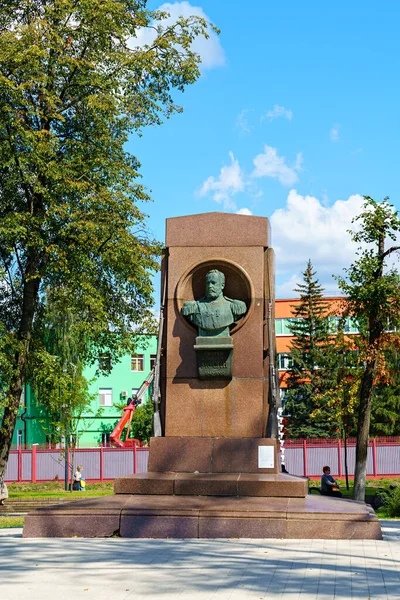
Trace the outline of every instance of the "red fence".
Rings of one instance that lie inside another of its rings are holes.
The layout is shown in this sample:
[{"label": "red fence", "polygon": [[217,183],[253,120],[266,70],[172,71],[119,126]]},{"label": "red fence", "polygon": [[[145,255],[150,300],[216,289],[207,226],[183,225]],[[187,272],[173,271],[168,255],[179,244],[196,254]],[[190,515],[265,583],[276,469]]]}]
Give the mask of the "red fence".
[{"label": "red fence", "polygon": [[[98,447],[87,449],[75,449],[74,465],[83,465],[83,472],[86,480],[107,481],[118,477],[147,471],[149,448],[117,448]],[[285,440],[285,461],[287,471],[292,474],[310,477],[320,477],[323,466],[329,465],[334,476],[344,477],[345,469],[344,445],[342,440],[334,439],[316,439],[314,440]],[[57,479],[63,480],[65,472],[65,457],[63,449],[39,449],[34,445],[31,450],[13,450],[10,454],[6,476],[6,482],[42,482]],[[367,465],[367,476],[371,478],[400,476],[400,437],[372,439],[369,443]],[[354,475],[355,457],[355,439],[349,439],[347,446],[348,471],[350,475]],[[70,466],[72,457],[69,453],[68,463]]]},{"label": "red fence", "polygon": [[[147,472],[148,455],[149,449],[136,447],[130,448],[111,448],[101,447],[86,449],[75,449],[74,464],[83,466],[83,472],[86,480],[105,481],[112,480],[116,477],[138,473]],[[12,450],[9,457],[6,475],[6,482],[28,482],[35,483],[58,479],[63,480],[65,473],[65,458],[71,468],[72,456],[70,451],[67,458],[63,450],[55,449],[38,449],[34,445],[31,450]]]},{"label": "red fence", "polygon": [[[343,440],[335,439],[315,439],[311,440],[298,439],[284,441],[286,470],[291,474],[312,477],[321,476],[323,466],[330,465],[332,475],[343,478],[345,474],[345,454]],[[383,437],[370,440],[368,449],[367,464],[367,477],[374,478],[400,476],[400,437]],[[356,439],[348,439],[347,446],[347,458],[349,475],[354,475],[355,461],[355,451]]]}]

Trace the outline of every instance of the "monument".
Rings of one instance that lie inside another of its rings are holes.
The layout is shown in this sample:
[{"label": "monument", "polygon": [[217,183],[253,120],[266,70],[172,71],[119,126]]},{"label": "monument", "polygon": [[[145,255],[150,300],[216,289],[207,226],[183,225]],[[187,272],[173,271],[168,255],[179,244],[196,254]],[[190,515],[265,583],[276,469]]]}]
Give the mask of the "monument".
[{"label": "monument", "polygon": [[71,536],[94,537],[118,535],[123,537],[186,538],[241,537],[252,538],[381,538],[381,529],[373,510],[363,503],[308,495],[308,480],[282,472],[277,437],[276,412],[279,404],[275,365],[274,298],[274,253],[271,247],[268,219],[219,212],[167,219],[166,246],[162,262],[163,327],[160,333],[160,401],[156,408],[156,431],[159,435],[151,439],[148,472],[115,479],[115,496],[90,499],[35,511],[26,517],[24,536]]}]

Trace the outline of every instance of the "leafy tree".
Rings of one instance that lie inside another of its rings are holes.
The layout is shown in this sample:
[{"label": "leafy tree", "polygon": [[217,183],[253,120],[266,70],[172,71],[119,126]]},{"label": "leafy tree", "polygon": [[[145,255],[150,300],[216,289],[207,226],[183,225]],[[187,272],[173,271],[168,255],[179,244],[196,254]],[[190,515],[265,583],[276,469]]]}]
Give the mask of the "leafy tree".
[{"label": "leafy tree", "polygon": [[[166,24],[167,13],[147,11],[145,0],[7,0],[0,5],[0,348],[2,420],[0,430],[0,477],[4,474],[17,416],[22,387],[37,361],[35,341],[43,339],[42,322],[44,290],[50,288],[61,315],[67,306],[76,324],[76,335],[86,338],[86,352],[81,361],[90,361],[106,350],[113,357],[134,349],[135,337],[132,332],[148,331],[152,293],[151,274],[158,266],[158,245],[148,237],[139,203],[150,199],[138,181],[140,164],[124,147],[132,131],[140,134],[145,126],[160,124],[162,120],[181,110],[172,96],[174,90],[181,90],[198,79],[200,57],[190,49],[195,36],[209,36],[209,24],[200,17],[179,18],[174,24]],[[157,32],[151,45],[140,46],[136,41],[139,31],[151,27]]]},{"label": "leafy tree", "polygon": [[[385,360],[385,373],[377,379],[373,394],[371,410],[371,421],[370,434],[374,436],[400,436],[400,353],[398,347],[391,344],[384,352]],[[398,342],[400,340],[392,340]]]},{"label": "leafy tree", "polygon": [[330,385],[325,387],[322,392],[316,395],[314,401],[316,407],[311,415],[311,419],[318,419],[321,415],[331,423],[338,427],[338,434],[344,441],[344,455],[346,486],[349,490],[347,450],[347,440],[355,431],[355,417],[358,405],[358,391],[361,374],[361,369],[357,342],[358,338],[352,339],[345,335],[343,327],[343,319],[339,319],[338,328],[330,346],[326,350],[324,361],[325,366],[330,372]]},{"label": "leafy tree", "polygon": [[395,245],[385,248],[386,240],[396,240],[396,234],[400,229],[400,221],[397,213],[386,199],[380,204],[366,195],[362,213],[352,221],[359,226],[351,233],[352,240],[360,244],[356,261],[346,270],[346,278],[337,277],[340,288],[347,298],[347,314],[354,315],[362,325],[361,334],[364,341],[364,350],[362,358],[364,366],[359,389],[359,399],[355,474],[354,487],[354,499],[363,501],[365,493],[367,457],[371,411],[373,392],[377,377],[384,368],[384,350],[399,334],[391,333],[400,323],[400,278],[397,270],[388,266],[388,260],[400,247]]},{"label": "leafy tree", "polygon": [[86,354],[86,339],[80,335],[80,328],[76,328],[73,315],[66,306],[64,312],[59,312],[59,306],[53,303],[53,292],[47,292],[43,313],[43,321],[39,328],[43,335],[42,339],[34,337],[32,343],[32,348],[35,361],[28,370],[27,374],[33,390],[40,403],[46,407],[52,432],[58,432],[59,436],[71,436],[78,441],[78,425],[84,413],[86,421],[94,397],[89,392],[89,383],[83,375],[83,365],[81,357]]},{"label": "leafy tree", "polygon": [[134,413],[132,420],[131,433],[131,437],[139,439],[142,442],[149,442],[152,432],[152,428],[154,408],[153,402],[148,400],[137,407]]},{"label": "leafy tree", "polygon": [[329,386],[330,371],[325,365],[325,357],[330,341],[328,314],[328,305],[323,296],[323,288],[315,277],[311,261],[309,261],[303,275],[303,283],[299,283],[295,291],[300,295],[300,303],[292,312],[294,317],[289,328],[294,338],[291,345],[290,354],[291,366],[288,381],[288,393],[284,411],[290,415],[287,431],[290,437],[327,437],[337,430],[337,423],[330,421],[325,411],[320,411],[314,419],[309,418],[316,407],[314,398]]}]

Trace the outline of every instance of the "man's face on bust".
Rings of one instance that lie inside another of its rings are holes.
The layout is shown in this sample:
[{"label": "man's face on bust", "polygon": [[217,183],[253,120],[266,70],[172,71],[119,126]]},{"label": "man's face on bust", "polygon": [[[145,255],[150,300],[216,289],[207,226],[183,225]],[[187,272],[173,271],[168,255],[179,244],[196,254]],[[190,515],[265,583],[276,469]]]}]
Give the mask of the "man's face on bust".
[{"label": "man's face on bust", "polygon": [[222,292],[224,288],[224,285],[222,279],[218,273],[210,273],[206,275],[206,297],[212,300],[214,300],[222,296]]}]

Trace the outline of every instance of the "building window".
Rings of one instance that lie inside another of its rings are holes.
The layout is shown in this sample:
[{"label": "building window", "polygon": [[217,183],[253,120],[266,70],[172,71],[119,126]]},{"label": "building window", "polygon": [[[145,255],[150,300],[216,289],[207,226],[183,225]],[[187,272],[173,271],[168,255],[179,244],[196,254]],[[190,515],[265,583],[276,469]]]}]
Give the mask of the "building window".
[{"label": "building window", "polygon": [[155,354],[151,354],[150,357],[150,369],[152,370],[155,366],[156,361],[157,357],[157,355]]},{"label": "building window", "polygon": [[278,369],[281,370],[287,370],[292,368],[293,364],[293,362],[289,354],[281,353],[279,354],[278,355]]},{"label": "building window", "polygon": [[359,332],[357,321],[353,318],[349,317],[346,320],[344,330],[345,333],[353,333],[358,334]]},{"label": "building window", "polygon": [[102,435],[102,442],[101,442],[103,446],[109,446],[110,444],[110,433],[104,433],[104,432],[100,435]]},{"label": "building window", "polygon": [[135,372],[140,372],[144,371],[144,355],[142,354],[136,354],[131,356],[131,370]]},{"label": "building window", "polygon": [[299,319],[295,318],[280,318],[275,320],[276,335],[292,335],[291,331],[290,330],[290,324]]},{"label": "building window", "polygon": [[288,395],[288,389],[286,388],[280,388],[280,397],[282,412],[284,412],[286,401],[287,403]]},{"label": "building window", "polygon": [[18,429],[17,432],[17,446],[18,448],[22,447],[23,435],[23,430]]},{"label": "building window", "polygon": [[98,362],[99,370],[102,371],[111,371],[112,366],[111,363],[111,359],[110,355],[105,354],[100,356]]},{"label": "building window", "polygon": [[112,396],[112,388],[103,388],[99,389],[99,405],[102,406],[111,406],[113,405]]}]

